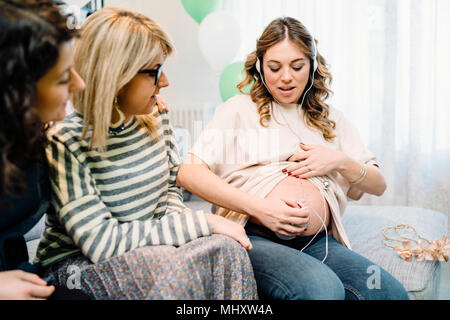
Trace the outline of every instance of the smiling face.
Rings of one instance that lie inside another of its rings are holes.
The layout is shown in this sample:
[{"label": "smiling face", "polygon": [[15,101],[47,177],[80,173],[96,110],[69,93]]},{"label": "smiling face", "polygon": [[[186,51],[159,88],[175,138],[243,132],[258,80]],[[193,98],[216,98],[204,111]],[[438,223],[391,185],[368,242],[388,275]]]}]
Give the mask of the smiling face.
[{"label": "smiling face", "polygon": [[[160,78],[155,86],[155,76],[147,73],[139,73],[119,91],[118,98],[118,102],[120,109],[125,115],[126,121],[133,115],[143,115],[151,113],[156,102],[155,95],[159,94],[160,89],[169,85],[168,80],[164,72],[161,72]],[[157,70],[164,62],[163,56],[161,54],[154,62],[143,67],[143,69]],[[113,112],[112,122],[115,123],[119,118],[117,113]]]},{"label": "smiling face", "polygon": [[263,68],[265,81],[270,92],[276,101],[283,103],[297,103],[301,96],[309,80],[310,68],[310,58],[302,52],[300,48],[287,38],[269,48],[264,55],[263,60]]},{"label": "smiling face", "polygon": [[66,114],[66,109],[67,103],[72,97],[73,92],[84,90],[85,84],[73,67],[73,53],[70,40],[62,44],[59,51],[59,56],[55,65],[41,78],[37,81],[37,92],[35,108],[42,122],[56,121],[63,120]]}]

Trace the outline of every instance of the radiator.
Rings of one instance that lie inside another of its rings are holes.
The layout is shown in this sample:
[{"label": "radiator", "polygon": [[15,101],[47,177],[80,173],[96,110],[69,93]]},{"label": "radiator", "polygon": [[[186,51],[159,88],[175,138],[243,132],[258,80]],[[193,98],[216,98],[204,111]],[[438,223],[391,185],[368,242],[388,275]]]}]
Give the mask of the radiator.
[{"label": "radiator", "polygon": [[183,129],[178,131],[182,133],[184,142],[186,147],[190,148],[197,139],[202,131],[204,127],[209,121],[214,111],[214,108],[210,108],[204,104],[198,104],[194,105],[190,105],[174,106],[170,107],[169,116],[171,122],[174,127],[180,127]]}]

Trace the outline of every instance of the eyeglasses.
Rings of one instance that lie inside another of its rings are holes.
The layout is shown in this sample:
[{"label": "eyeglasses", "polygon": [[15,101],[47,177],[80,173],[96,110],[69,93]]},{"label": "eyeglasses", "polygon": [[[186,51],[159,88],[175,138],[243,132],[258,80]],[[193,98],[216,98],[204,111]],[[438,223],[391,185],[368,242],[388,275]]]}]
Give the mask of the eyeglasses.
[{"label": "eyeglasses", "polygon": [[148,74],[151,76],[155,77],[155,86],[156,86],[160,78],[162,71],[162,65],[155,69],[147,69],[139,70],[138,73],[144,74]]}]

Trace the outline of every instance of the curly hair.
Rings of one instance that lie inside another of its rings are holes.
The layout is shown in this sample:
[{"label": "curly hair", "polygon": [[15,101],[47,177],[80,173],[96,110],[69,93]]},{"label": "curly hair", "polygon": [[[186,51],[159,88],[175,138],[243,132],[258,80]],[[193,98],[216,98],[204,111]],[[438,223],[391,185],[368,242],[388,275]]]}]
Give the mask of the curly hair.
[{"label": "curly hair", "polygon": [[33,162],[42,161],[44,154],[45,134],[44,125],[34,108],[37,92],[37,83],[56,63],[58,59],[60,46],[76,34],[76,30],[70,30],[67,25],[67,16],[61,13],[60,5],[54,1],[24,0],[19,1],[9,0],[0,0],[0,84],[0,142],[0,194],[21,195],[25,190],[25,180],[24,168]]},{"label": "curly hair", "polygon": [[[312,50],[313,46],[312,41],[316,42],[301,22],[291,17],[282,17],[274,20],[267,26],[257,43],[255,51],[249,54],[245,63],[245,78],[237,86],[240,92],[244,94],[243,89],[251,84],[250,94],[252,101],[256,103],[258,112],[260,116],[260,122],[261,126],[266,127],[271,117],[270,112],[270,103],[272,103],[273,98],[261,79],[261,75],[256,68],[257,61],[263,61],[263,57],[267,50],[274,45],[286,39],[286,37],[294,43],[312,60]],[[311,75],[314,74],[314,79],[312,88],[307,92],[302,106],[306,122],[309,126],[320,130],[327,141],[331,140],[336,136],[332,133],[336,125],[334,121],[328,119],[329,113],[329,106],[324,102],[333,92],[328,88],[332,81],[332,77],[327,68],[325,59],[317,52],[317,61],[318,67],[316,71],[311,70]],[[306,87],[310,86],[311,76]]]}]

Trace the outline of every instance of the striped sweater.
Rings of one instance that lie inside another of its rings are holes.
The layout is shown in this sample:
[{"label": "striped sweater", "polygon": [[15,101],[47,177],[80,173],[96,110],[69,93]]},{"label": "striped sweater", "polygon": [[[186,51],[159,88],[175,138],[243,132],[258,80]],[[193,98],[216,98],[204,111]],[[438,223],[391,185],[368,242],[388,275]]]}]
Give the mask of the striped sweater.
[{"label": "striped sweater", "polygon": [[55,125],[49,132],[49,144],[46,151],[48,160],[54,211],[47,214],[46,228],[39,245],[35,262],[45,267],[80,252],[95,263],[124,253],[139,247],[150,245],[171,245],[178,246],[197,238],[211,234],[205,215],[201,212],[180,213],[185,207],[182,202],[181,189],[175,185],[179,164],[179,158],[172,128],[166,113],[155,115],[159,125],[156,133],[150,137],[147,130],[134,118],[128,122],[122,132],[108,137],[106,151],[102,153],[88,149],[90,130],[85,139],[80,140],[83,124],[82,116],[75,112],[70,115],[62,122]]}]

